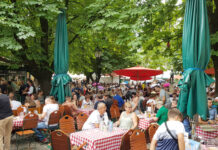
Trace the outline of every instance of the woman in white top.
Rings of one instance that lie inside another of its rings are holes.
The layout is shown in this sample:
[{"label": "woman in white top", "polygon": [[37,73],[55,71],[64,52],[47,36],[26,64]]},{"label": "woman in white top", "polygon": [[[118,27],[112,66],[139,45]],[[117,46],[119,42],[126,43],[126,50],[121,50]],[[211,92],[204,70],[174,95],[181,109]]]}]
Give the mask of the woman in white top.
[{"label": "woman in white top", "polygon": [[120,127],[120,128],[129,130],[130,129],[135,129],[137,126],[138,125],[136,113],[134,112],[132,112],[132,107],[131,103],[127,102],[125,104],[125,111],[123,112],[122,113],[119,120],[115,123],[115,125]]},{"label": "woman in white top", "polygon": [[133,108],[132,107],[132,111],[136,113],[136,114],[140,114],[139,108],[138,107],[139,103],[139,99],[138,95],[134,92],[132,94],[132,99],[131,103]]},{"label": "woman in white top", "polygon": [[81,108],[83,109],[86,108],[93,108],[93,104],[91,100],[90,99],[90,95],[86,95],[84,100],[83,100]]}]

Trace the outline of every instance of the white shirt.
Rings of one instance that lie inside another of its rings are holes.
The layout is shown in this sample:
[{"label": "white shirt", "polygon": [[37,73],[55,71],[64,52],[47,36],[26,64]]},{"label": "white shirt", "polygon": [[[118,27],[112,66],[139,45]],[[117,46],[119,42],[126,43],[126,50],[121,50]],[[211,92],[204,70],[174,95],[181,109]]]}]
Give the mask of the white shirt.
[{"label": "white shirt", "polygon": [[83,100],[81,108],[83,109],[85,105],[89,105],[89,107],[93,107],[93,102],[92,104],[91,99],[88,103],[86,100]]},{"label": "white shirt", "polygon": [[[177,135],[181,133],[183,134],[185,133],[185,129],[183,124],[181,122],[177,121],[167,121],[167,125],[170,131],[175,138],[177,138]],[[172,138],[168,133],[165,126],[165,123],[163,123],[158,129],[155,134],[153,138],[158,141],[158,140],[163,139],[172,139]]]},{"label": "white shirt", "polygon": [[21,102],[15,100],[11,100],[11,104],[12,110],[18,110],[16,109],[22,105]]},{"label": "white shirt", "polygon": [[34,89],[32,85],[30,88],[29,86],[29,91],[27,92],[29,96],[30,95],[32,94]]},{"label": "white shirt", "polygon": [[85,100],[85,96],[82,95],[79,99],[79,101],[81,101]]},{"label": "white shirt", "polygon": [[146,104],[147,104],[151,103],[156,104],[156,101],[153,99],[149,99]]},{"label": "white shirt", "polygon": [[59,108],[58,104],[46,104],[43,108],[43,113],[46,112],[46,115],[43,121],[44,121],[47,126],[48,124],[49,118],[51,113],[57,110],[59,110]]},{"label": "white shirt", "polygon": [[106,112],[104,113],[102,117],[101,117],[99,112],[98,110],[94,110],[91,114],[87,120],[84,124],[82,130],[94,129],[95,128],[95,124],[100,124],[101,121],[104,121],[106,125],[108,122],[108,117]]}]

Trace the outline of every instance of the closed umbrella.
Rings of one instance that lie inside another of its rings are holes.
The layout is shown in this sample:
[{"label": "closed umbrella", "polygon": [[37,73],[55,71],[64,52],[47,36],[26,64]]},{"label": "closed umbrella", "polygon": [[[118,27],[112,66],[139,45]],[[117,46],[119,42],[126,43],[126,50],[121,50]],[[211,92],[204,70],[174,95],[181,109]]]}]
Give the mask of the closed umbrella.
[{"label": "closed umbrella", "polygon": [[50,94],[51,95],[57,97],[59,103],[63,103],[65,100],[65,96],[71,96],[71,95],[69,84],[70,80],[71,82],[71,77],[67,74],[69,67],[69,62],[68,43],[68,38],[67,31],[66,16],[65,11],[61,11],[63,12],[59,14],[56,29],[55,45],[54,52],[54,66],[55,76],[53,77],[52,84],[52,88]]},{"label": "closed umbrella", "polygon": [[193,115],[198,114],[204,119],[206,119],[208,110],[207,103],[206,86],[209,86],[214,80],[208,76],[204,71],[208,64],[210,57],[210,44],[209,29],[207,11],[206,0],[186,0],[186,7],[184,20],[183,37],[182,47],[183,63],[184,73],[183,71],[183,76],[179,83],[179,86],[181,90],[179,98],[178,107],[181,112],[185,115],[187,115],[193,118]]}]

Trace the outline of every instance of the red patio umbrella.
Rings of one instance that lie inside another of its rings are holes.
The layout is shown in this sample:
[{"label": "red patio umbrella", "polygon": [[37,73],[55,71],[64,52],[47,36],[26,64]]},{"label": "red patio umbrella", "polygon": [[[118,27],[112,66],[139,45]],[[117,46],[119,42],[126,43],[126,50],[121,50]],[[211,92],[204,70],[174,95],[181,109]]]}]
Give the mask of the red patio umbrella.
[{"label": "red patio umbrella", "polygon": [[211,75],[215,74],[215,69],[213,68],[208,68],[210,69],[206,69],[205,72],[206,74],[210,74]]},{"label": "red patio umbrella", "polygon": [[149,77],[143,76],[145,77],[140,76],[142,77],[130,77],[131,80],[140,81],[151,80],[153,78]]},{"label": "red patio umbrella", "polygon": [[139,77],[137,78],[142,77],[146,77],[155,76],[163,73],[163,71],[161,70],[157,70],[146,68],[139,66],[135,66],[137,67],[125,68],[127,69],[116,70],[114,71],[116,74],[130,77],[137,77],[135,78]]}]

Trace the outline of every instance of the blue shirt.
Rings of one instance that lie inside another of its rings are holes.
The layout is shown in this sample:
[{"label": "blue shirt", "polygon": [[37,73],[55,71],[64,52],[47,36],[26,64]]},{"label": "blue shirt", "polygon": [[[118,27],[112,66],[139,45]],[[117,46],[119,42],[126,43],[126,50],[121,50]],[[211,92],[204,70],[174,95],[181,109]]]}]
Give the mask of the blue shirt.
[{"label": "blue shirt", "polygon": [[209,111],[209,120],[215,120],[215,119],[217,115],[217,109],[215,108],[210,108]]},{"label": "blue shirt", "polygon": [[118,105],[120,109],[123,105],[124,103],[124,101],[118,94],[113,97],[113,98],[118,101]]}]

